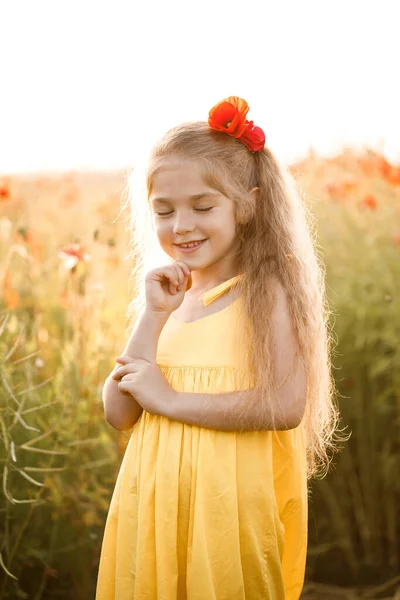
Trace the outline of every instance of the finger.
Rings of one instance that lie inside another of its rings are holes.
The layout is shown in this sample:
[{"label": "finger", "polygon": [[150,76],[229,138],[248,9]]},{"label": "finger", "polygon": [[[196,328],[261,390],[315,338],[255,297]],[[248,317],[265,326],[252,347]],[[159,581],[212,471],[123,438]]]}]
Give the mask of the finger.
[{"label": "finger", "polygon": [[124,395],[131,395],[127,388],[127,384],[122,382],[119,382],[118,384],[118,388],[121,394],[122,393]]},{"label": "finger", "polygon": [[176,294],[176,289],[179,285],[178,267],[174,263],[172,264],[155,269],[149,273],[146,277],[150,277],[155,276],[161,280],[161,284],[166,284],[168,289],[171,294]]},{"label": "finger", "polygon": [[163,276],[168,280],[167,283],[170,294],[175,294],[177,290],[177,288],[179,284],[179,278],[177,273],[177,269],[172,265],[167,266],[169,267],[164,268],[161,274]]},{"label": "finger", "polygon": [[111,377],[115,380],[117,380],[121,379],[122,376],[127,373],[127,370],[123,368],[118,368],[112,375]]},{"label": "finger", "polygon": [[178,271],[175,265],[171,265],[168,285],[169,291],[171,294],[175,294],[177,292],[179,284],[179,278]]},{"label": "finger", "polygon": [[170,280],[172,282],[175,284],[179,284],[179,275],[177,266],[174,263],[169,266],[169,272],[167,276]]},{"label": "finger", "polygon": [[188,289],[189,279],[190,281],[190,276],[187,276],[185,275],[183,283],[181,286],[185,291]]},{"label": "finger", "polygon": [[175,263],[174,268],[176,275],[177,285],[177,289],[179,290],[183,280],[183,278],[181,270],[178,265],[176,265]]},{"label": "finger", "polygon": [[121,377],[123,373],[121,372],[121,368],[118,368],[112,373],[111,378],[115,380],[119,380]]},{"label": "finger", "polygon": [[139,365],[136,363],[131,362],[127,364],[117,368],[112,374],[111,377],[114,379],[119,379],[124,375],[131,373],[137,372],[138,368],[139,370]]},{"label": "finger", "polygon": [[183,289],[182,288],[182,284],[183,286],[185,276],[180,265],[176,264],[174,264],[175,269],[178,282],[177,286],[177,290]]},{"label": "finger", "polygon": [[177,291],[177,284],[171,281],[169,283],[169,290],[170,294],[175,294]]},{"label": "finger", "polygon": [[177,268],[178,273],[180,277],[180,282],[183,283],[186,278],[190,275],[190,269],[181,261],[176,261],[175,264]]},{"label": "finger", "polygon": [[187,283],[188,279],[190,276],[190,270],[188,266],[187,268],[187,265],[181,261],[176,261],[177,270],[179,275],[179,285],[178,289],[186,288]]},{"label": "finger", "polygon": [[112,376],[116,373],[118,373],[121,368],[127,364],[129,364],[128,361],[117,360],[117,364],[114,368],[111,373],[111,377]]},{"label": "finger", "polygon": [[117,365],[116,369],[117,368],[123,367],[127,365],[137,365],[138,363],[141,359],[137,359],[132,357],[124,356],[126,357],[120,357],[116,359]]},{"label": "finger", "polygon": [[169,281],[175,277],[175,272],[172,265],[165,265],[154,269],[148,272],[145,279],[150,281],[155,279],[155,280],[165,284],[165,279]]},{"label": "finger", "polygon": [[185,262],[181,261],[175,261],[176,263],[177,264],[181,266],[183,272],[189,277],[191,272],[189,267]]},{"label": "finger", "polygon": [[133,381],[133,373],[130,372],[130,373],[125,374],[121,379],[121,381],[129,382]]}]

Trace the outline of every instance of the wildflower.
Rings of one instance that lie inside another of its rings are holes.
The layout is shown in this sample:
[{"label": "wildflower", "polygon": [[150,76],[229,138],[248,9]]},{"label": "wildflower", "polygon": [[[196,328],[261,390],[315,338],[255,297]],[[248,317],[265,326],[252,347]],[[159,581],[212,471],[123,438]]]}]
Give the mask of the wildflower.
[{"label": "wildflower", "polygon": [[69,270],[73,269],[78,263],[83,262],[85,263],[90,261],[91,259],[90,255],[83,250],[80,244],[72,244],[71,246],[64,248],[60,251],[59,251],[58,255],[64,262],[64,267]]}]

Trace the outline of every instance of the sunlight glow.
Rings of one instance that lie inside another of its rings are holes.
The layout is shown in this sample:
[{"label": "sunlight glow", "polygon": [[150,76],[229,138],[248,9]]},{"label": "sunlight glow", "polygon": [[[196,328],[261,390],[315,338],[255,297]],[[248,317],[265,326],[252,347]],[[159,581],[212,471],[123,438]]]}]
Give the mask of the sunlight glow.
[{"label": "sunlight glow", "polygon": [[197,4],[181,0],[136,2],[119,0],[102,2],[86,1],[53,2],[49,0],[26,1],[1,4],[0,62],[3,85],[0,96],[0,173],[78,169],[111,169],[132,166],[157,138],[169,128],[185,120],[206,120],[211,107],[226,96],[237,95],[245,98],[250,106],[249,118],[265,130],[268,146],[285,162],[305,156],[310,147],[323,154],[338,152],[344,145],[356,147],[366,144],[386,154],[389,160],[400,162],[400,93],[397,78],[400,38],[398,34],[399,4],[395,1],[386,2],[294,0],[235,2],[205,0]]}]

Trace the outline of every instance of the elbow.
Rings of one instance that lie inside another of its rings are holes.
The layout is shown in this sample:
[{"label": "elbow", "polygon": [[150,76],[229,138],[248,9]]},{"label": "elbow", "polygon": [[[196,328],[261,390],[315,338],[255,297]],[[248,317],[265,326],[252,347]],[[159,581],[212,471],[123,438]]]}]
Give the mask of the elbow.
[{"label": "elbow", "polygon": [[108,414],[106,410],[104,410],[104,416],[106,421],[110,426],[119,431],[123,431],[122,430],[119,423],[116,423],[112,416]]},{"label": "elbow", "polygon": [[118,431],[126,431],[130,430],[134,426],[137,421],[137,420],[133,422],[121,422],[117,421],[113,418],[105,413],[105,418],[108,424]]},{"label": "elbow", "polygon": [[125,411],[117,410],[106,402],[103,397],[104,417],[108,424],[118,431],[127,431],[131,429],[135,425],[139,418],[143,409],[142,410],[141,406],[139,411],[129,412]]},{"label": "elbow", "polygon": [[104,402],[104,416],[106,421],[115,429],[119,431],[127,431],[133,428],[139,419],[143,412],[143,408],[139,405],[133,407],[133,410],[115,410],[115,407],[109,406]]},{"label": "elbow", "polygon": [[142,406],[130,395],[120,394],[116,389],[115,382],[109,384],[109,377],[103,388],[102,396],[104,411],[104,415],[107,422],[115,429],[119,431],[126,431],[132,428],[136,423],[140,417],[143,411]]},{"label": "elbow", "polygon": [[285,428],[289,430],[299,427],[303,419],[305,411],[305,402],[303,402],[302,401],[300,410],[299,410],[294,414],[292,414],[288,420],[288,426]]},{"label": "elbow", "polygon": [[284,429],[285,430],[292,430],[298,428],[301,423],[302,419],[295,419],[297,420],[292,419],[287,425]]},{"label": "elbow", "polygon": [[120,422],[119,424],[112,414],[111,414],[109,410],[107,410],[105,402],[103,400],[104,412],[104,417],[107,423],[113,427],[115,429],[119,431],[122,431]]},{"label": "elbow", "polygon": [[109,420],[106,421],[115,429],[115,430],[123,432],[123,431],[127,431],[133,427],[133,425],[131,426],[119,426],[115,424]]},{"label": "elbow", "polygon": [[279,415],[278,420],[279,426],[273,427],[278,430],[290,430],[295,429],[300,426],[304,416],[306,403],[305,400],[301,399],[294,403],[291,403],[290,407],[286,407],[285,411]]}]

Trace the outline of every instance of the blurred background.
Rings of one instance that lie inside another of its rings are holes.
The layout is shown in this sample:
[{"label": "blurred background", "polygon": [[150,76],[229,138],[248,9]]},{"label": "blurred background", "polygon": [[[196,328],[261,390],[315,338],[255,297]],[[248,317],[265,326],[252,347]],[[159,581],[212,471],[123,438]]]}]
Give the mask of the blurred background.
[{"label": "blurred background", "polygon": [[400,5],[397,0],[273,1],[165,2],[16,0],[0,3],[0,459],[2,493],[0,499],[0,599],[94,599],[100,548],[109,502],[130,432],[116,432],[104,419],[101,389],[126,341],[126,310],[130,297],[127,216],[121,209],[128,170],[139,164],[157,138],[174,125],[187,120],[207,120],[209,108],[229,94],[245,98],[250,106],[249,118],[265,130],[268,146],[295,176],[318,223],[318,246],[326,267],[326,285],[337,342],[333,367],[340,398],[342,425],[352,436],[333,460],[329,475],[312,483],[309,510],[309,547],[303,599],[400,598],[400,348],[400,87],[398,83]]}]

